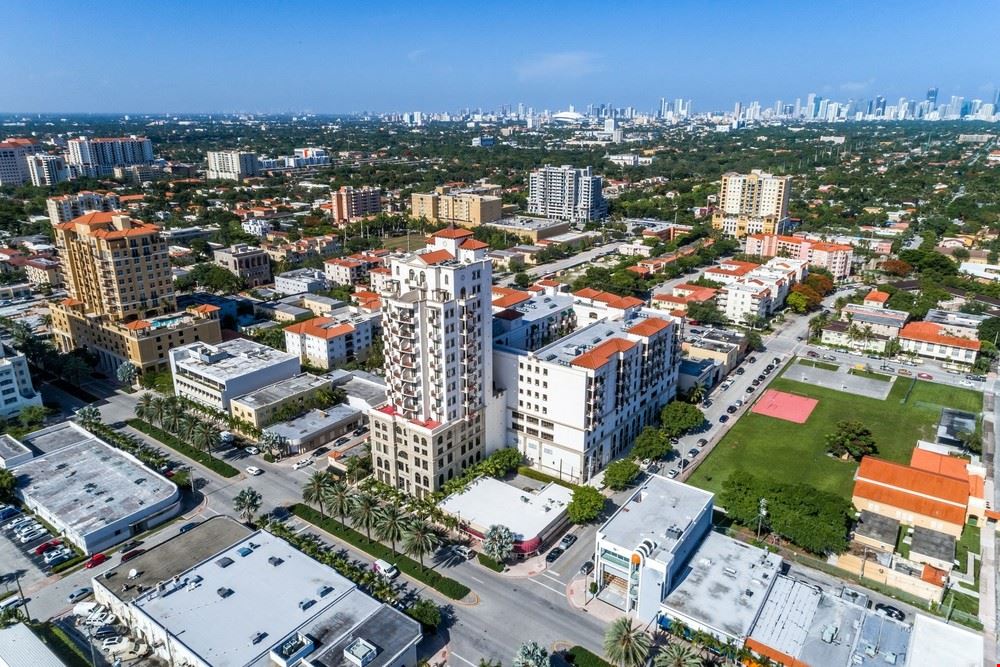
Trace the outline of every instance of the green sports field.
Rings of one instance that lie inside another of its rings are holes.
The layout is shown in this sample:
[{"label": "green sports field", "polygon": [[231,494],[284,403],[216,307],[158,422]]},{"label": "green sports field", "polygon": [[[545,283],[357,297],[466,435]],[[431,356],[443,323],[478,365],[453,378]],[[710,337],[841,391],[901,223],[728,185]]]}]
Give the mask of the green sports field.
[{"label": "green sports field", "polygon": [[867,398],[778,377],[768,388],[816,398],[819,402],[804,425],[755,414],[748,413],[740,419],[689,479],[688,483],[719,493],[724,480],[735,470],[745,470],[756,476],[790,482],[799,482],[850,497],[856,464],[830,458],[825,451],[825,436],[835,430],[835,424],[841,420],[861,420],[872,432],[879,450],[878,456],[906,464],[918,439],[933,440],[941,408],[948,407],[980,414],[982,409],[982,394],[975,391],[926,382],[899,378],[885,401]]}]

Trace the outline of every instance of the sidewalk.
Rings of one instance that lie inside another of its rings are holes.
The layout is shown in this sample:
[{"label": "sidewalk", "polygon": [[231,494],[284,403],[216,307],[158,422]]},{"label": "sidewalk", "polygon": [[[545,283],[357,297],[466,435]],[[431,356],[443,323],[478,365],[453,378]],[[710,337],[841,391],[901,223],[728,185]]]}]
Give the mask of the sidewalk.
[{"label": "sidewalk", "polygon": [[625,614],[622,611],[590,595],[589,591],[590,577],[575,577],[567,587],[567,598],[573,608],[590,614],[600,620],[609,624]]}]

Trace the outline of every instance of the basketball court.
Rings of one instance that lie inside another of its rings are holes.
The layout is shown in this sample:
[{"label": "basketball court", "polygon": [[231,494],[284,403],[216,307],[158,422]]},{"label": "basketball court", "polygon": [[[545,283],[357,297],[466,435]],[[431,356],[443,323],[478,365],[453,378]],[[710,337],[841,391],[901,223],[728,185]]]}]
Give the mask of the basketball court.
[{"label": "basketball court", "polygon": [[767,389],[751,408],[751,412],[800,424],[805,423],[818,403],[817,399],[807,397],[771,389]]}]

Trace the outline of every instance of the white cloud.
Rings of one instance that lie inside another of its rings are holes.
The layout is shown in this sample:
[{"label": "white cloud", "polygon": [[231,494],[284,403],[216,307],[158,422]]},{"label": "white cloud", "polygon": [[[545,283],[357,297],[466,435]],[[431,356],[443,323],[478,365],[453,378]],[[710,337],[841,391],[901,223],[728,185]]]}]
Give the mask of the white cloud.
[{"label": "white cloud", "polygon": [[520,64],[516,69],[517,79],[522,82],[562,80],[577,79],[593,73],[603,71],[605,67],[602,61],[603,56],[595,53],[580,51],[539,54]]},{"label": "white cloud", "polygon": [[873,77],[863,81],[849,81],[841,83],[838,88],[841,92],[855,94],[863,92],[871,88],[875,81]]}]

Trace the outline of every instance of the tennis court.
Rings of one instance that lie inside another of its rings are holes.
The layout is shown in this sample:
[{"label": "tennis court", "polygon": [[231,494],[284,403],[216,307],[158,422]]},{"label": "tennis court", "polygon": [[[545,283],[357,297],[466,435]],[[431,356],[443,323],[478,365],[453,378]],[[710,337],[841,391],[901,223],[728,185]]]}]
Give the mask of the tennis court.
[{"label": "tennis court", "polygon": [[807,397],[771,389],[767,389],[750,410],[754,413],[800,424],[805,423],[818,403],[817,399]]}]

